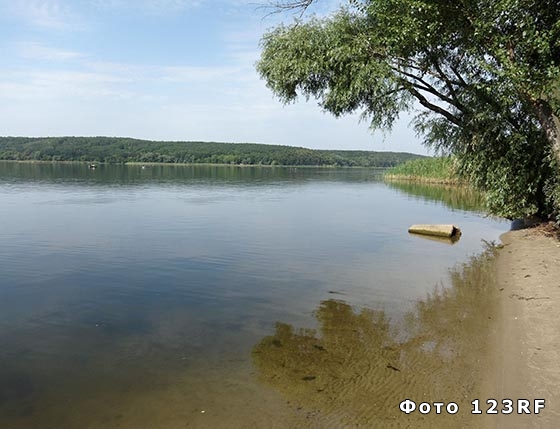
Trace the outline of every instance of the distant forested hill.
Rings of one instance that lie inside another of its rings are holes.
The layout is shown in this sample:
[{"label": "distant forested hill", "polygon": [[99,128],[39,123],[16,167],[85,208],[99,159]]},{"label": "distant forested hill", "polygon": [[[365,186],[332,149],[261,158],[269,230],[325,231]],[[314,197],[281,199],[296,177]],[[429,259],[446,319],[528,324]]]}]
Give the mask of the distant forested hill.
[{"label": "distant forested hill", "polygon": [[298,147],[258,144],[219,143],[213,142],[174,142],[150,141],[127,138],[101,137],[58,137],[38,138],[16,137],[0,137],[0,159],[5,160],[70,161],[94,162],[120,164],[131,162],[149,163],[153,162],[164,163],[189,163],[204,164],[208,163],[246,165],[286,165],[391,167],[407,160],[422,157],[408,153],[360,151],[316,150]]}]

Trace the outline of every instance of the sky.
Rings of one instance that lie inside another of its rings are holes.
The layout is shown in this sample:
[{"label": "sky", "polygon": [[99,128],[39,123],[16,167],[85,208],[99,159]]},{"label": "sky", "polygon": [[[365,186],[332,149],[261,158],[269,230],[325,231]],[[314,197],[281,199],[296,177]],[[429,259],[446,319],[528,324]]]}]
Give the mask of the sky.
[{"label": "sky", "polygon": [[[273,14],[261,7],[266,0],[0,0],[0,136],[118,136],[157,140],[185,140],[264,143],[324,149],[403,151],[423,154],[427,153],[405,118],[398,122],[391,133],[371,133],[366,122],[354,115],[338,119],[323,111],[314,100],[303,100],[285,106],[268,90],[254,68],[260,54],[259,41],[265,32],[281,22],[291,23],[295,16],[289,13]],[[336,9],[341,2],[336,0],[320,0],[308,14],[326,15]]]}]

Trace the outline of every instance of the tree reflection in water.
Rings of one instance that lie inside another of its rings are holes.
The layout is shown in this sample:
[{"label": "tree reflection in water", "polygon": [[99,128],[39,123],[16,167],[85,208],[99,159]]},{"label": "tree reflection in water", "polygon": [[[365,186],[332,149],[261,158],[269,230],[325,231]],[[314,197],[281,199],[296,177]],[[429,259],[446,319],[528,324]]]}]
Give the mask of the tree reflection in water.
[{"label": "tree reflection in water", "polygon": [[484,212],[485,202],[484,195],[467,186],[450,185],[446,185],[405,181],[389,181],[384,182],[390,187],[418,199],[441,202],[452,209],[457,209],[482,213]]},{"label": "tree reflection in water", "polygon": [[[467,427],[475,423],[471,420],[470,401],[477,398],[484,373],[484,363],[489,355],[488,339],[496,310],[496,288],[493,281],[495,248],[489,246],[484,253],[450,273],[451,287],[439,286],[400,321],[390,321],[383,311],[365,309],[357,310],[340,300],[328,300],[321,302],[315,313],[319,329],[297,329],[286,323],[277,323],[274,335],[263,338],[253,349],[253,359],[261,380],[280,391],[296,409],[303,410],[312,418],[323,419],[337,425],[372,425],[376,427],[398,426]],[[461,408],[455,416],[436,415],[434,411],[426,416],[416,412],[407,416],[399,411],[399,403],[406,398],[418,402],[457,402]]]}]

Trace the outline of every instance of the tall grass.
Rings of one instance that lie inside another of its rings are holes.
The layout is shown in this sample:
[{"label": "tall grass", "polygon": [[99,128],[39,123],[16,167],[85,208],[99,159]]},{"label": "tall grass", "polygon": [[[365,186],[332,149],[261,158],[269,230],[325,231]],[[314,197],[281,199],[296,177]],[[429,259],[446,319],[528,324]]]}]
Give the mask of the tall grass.
[{"label": "tall grass", "polygon": [[453,158],[447,157],[435,157],[433,158],[423,158],[408,161],[390,169],[386,172],[385,177],[390,180],[402,180],[423,182],[444,183],[460,183],[454,168],[454,162]]}]

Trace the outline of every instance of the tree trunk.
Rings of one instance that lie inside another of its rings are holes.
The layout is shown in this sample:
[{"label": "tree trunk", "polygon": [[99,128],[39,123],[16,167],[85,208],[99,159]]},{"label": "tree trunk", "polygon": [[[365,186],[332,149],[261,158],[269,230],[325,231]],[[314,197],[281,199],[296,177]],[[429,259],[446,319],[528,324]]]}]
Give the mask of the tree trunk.
[{"label": "tree trunk", "polygon": [[546,135],[547,139],[551,145],[552,151],[558,167],[560,170],[560,118],[555,115],[553,110],[548,102],[543,100],[538,100],[533,103],[538,119]]},{"label": "tree trunk", "polygon": [[[553,192],[553,212],[555,212],[557,219],[560,214],[560,138],[560,118],[556,115],[548,102],[543,100],[539,100],[533,103],[539,121],[546,135],[546,137],[550,144],[555,163],[557,179],[556,185],[556,191]],[[546,197],[541,205],[549,216],[550,215],[547,201]]]}]

